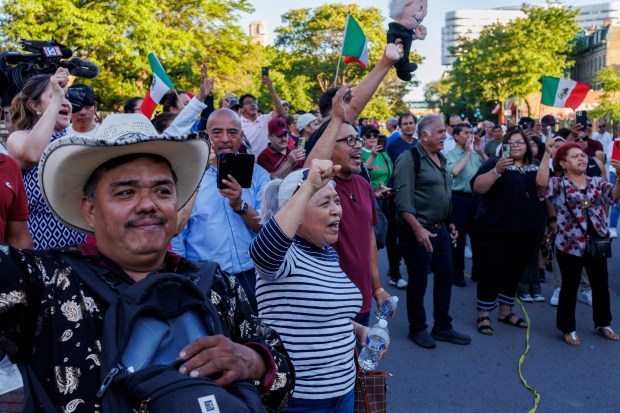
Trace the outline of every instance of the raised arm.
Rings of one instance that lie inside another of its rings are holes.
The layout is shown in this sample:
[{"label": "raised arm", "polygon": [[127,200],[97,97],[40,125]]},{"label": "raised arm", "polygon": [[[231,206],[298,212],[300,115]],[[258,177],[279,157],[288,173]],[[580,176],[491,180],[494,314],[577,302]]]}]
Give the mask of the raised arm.
[{"label": "raised arm", "polygon": [[536,184],[539,191],[543,191],[547,189],[549,185],[549,179],[550,171],[548,167],[554,141],[553,139],[547,139],[545,146],[545,152],[541,161],[540,166],[537,173],[536,180]]},{"label": "raised arm", "polygon": [[262,82],[267,88],[271,94],[272,100],[274,106],[274,110],[272,113],[272,118],[278,117],[284,114],[285,110],[281,102],[281,100],[274,87],[271,79],[267,76],[263,76]]}]

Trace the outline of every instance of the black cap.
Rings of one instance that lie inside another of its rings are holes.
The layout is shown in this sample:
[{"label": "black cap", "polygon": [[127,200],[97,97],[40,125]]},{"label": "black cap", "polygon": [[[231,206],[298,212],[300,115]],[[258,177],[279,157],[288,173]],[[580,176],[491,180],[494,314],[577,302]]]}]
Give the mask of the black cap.
[{"label": "black cap", "polygon": [[95,97],[94,90],[86,85],[80,84],[75,84],[68,88],[68,99],[72,106],[72,112],[75,113],[79,112],[83,107],[90,106],[95,106]]},{"label": "black cap", "polygon": [[360,134],[362,137],[374,132],[377,134],[379,134],[380,133],[378,129],[374,126],[372,125],[368,125],[363,127]]}]

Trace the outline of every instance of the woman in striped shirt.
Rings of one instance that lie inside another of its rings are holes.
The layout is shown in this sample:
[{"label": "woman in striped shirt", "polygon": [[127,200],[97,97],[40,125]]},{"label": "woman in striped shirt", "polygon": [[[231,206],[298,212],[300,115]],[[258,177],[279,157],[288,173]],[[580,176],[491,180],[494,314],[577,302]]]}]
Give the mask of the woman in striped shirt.
[{"label": "woman in striped shirt", "polygon": [[339,223],[342,212],[339,199],[331,179],[335,167],[328,160],[314,160],[310,169],[294,171],[283,180],[274,180],[265,188],[263,206],[263,228],[251,244],[250,255],[255,264],[257,274],[256,295],[260,318],[279,333],[288,351],[296,371],[296,383],[293,396],[289,402],[288,412],[353,412],[353,391],[355,380],[354,348],[356,339],[364,343],[369,329],[352,321],[362,305],[361,293],[339,267],[337,252],[328,245],[337,241]]}]

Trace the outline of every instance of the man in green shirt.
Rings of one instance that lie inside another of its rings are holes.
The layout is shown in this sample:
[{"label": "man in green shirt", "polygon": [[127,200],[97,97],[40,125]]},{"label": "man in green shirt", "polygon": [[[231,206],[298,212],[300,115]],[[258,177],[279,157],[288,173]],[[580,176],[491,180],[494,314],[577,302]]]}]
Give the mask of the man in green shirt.
[{"label": "man in green shirt", "polygon": [[[451,198],[452,184],[450,174],[446,167],[446,159],[441,153],[446,137],[446,128],[442,117],[438,115],[428,115],[418,123],[418,134],[420,143],[410,150],[402,153],[396,162],[394,174],[395,187],[403,187],[396,193],[395,200],[399,222],[399,242],[409,275],[409,283],[407,289],[407,309],[409,320],[409,336],[418,346],[429,349],[436,348],[435,340],[450,342],[456,344],[470,344],[470,337],[454,330],[449,312],[453,279],[453,271],[451,253],[451,245],[458,235],[455,226],[451,222],[451,214],[452,202]],[[426,316],[424,302],[429,270],[434,274],[433,309],[434,325],[430,335],[427,330]]]},{"label": "man in green shirt", "polygon": [[473,221],[477,208],[477,201],[470,185],[470,181],[487,157],[482,148],[480,137],[471,134],[471,125],[462,122],[454,127],[453,132],[456,142],[456,147],[446,154],[448,172],[452,175],[452,199],[453,211],[452,220],[459,232],[456,245],[452,252],[452,259],[454,270],[454,284],[461,287],[466,286],[464,275],[464,254],[466,235],[469,234],[473,245],[475,244],[473,231]]},{"label": "man in green shirt", "polygon": [[494,125],[491,132],[492,140],[488,141],[485,146],[484,149],[485,154],[489,157],[495,156],[497,148],[501,144],[503,136],[503,130],[500,125]]}]

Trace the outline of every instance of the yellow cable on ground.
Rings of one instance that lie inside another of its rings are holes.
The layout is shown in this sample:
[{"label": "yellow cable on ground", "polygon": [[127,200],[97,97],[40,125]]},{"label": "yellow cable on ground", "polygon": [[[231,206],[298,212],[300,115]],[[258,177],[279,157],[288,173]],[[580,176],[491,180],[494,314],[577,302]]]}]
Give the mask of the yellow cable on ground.
[{"label": "yellow cable on ground", "polygon": [[522,371],[522,366],[525,360],[530,348],[530,331],[531,327],[530,320],[529,316],[521,300],[517,299],[517,301],[523,312],[527,323],[526,336],[526,347],[524,352],[520,358],[518,365],[519,377],[525,388],[532,392],[535,396],[534,407],[528,413],[535,413],[538,408],[540,400],[540,394],[533,388],[529,385],[523,376]]}]

